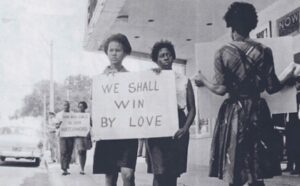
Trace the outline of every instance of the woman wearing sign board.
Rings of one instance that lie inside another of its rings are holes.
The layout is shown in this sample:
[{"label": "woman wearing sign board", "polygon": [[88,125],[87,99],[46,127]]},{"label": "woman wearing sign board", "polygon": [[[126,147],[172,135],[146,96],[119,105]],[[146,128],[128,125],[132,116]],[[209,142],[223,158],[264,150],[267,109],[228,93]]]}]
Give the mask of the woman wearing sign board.
[{"label": "woman wearing sign board", "polygon": [[209,82],[200,71],[195,78],[195,81],[198,86],[204,86],[217,95],[223,95],[228,92],[229,96],[223,103],[219,111],[212,142],[211,149],[210,170],[209,177],[217,177],[227,182],[232,186],[241,186],[247,183],[254,186],[264,186],[263,179],[274,176],[274,170],[272,162],[272,151],[273,127],[268,106],[265,100],[260,97],[260,93],[265,90],[270,94],[274,93],[280,90],[288,79],[293,76],[293,72],[295,68],[292,63],[278,78],[275,73],[273,58],[271,49],[249,38],[250,31],[256,27],[258,21],[256,11],[252,4],[241,2],[236,2],[231,4],[224,17],[228,27],[231,27],[231,32],[232,42],[222,47],[215,55],[215,83]]},{"label": "woman wearing sign board", "polygon": [[[91,149],[92,147],[92,145],[91,136],[90,131],[86,137],[75,137],[74,144],[75,147],[78,152],[79,157],[79,161],[81,169],[80,174],[82,175],[86,174],[84,172],[85,162],[86,164],[86,158],[87,150]],[[88,107],[86,102],[84,101],[82,101],[78,103],[78,108],[81,113],[85,113],[85,112]],[[91,126],[91,123],[90,124]]]},{"label": "woman wearing sign board", "polygon": [[[153,186],[177,186],[177,179],[182,173],[186,172],[187,164],[187,158],[189,138],[189,129],[195,117],[195,108],[194,95],[191,83],[189,79],[183,75],[175,73],[176,79],[176,87],[179,122],[179,130],[175,133],[174,137],[153,138],[147,140],[146,145],[147,152],[146,157],[148,168],[148,172],[154,174],[153,182]],[[159,67],[158,71],[163,70],[172,70],[172,65],[176,57],[174,47],[172,43],[168,41],[161,41],[154,44],[151,55],[153,61],[156,62]],[[187,116],[184,111],[187,107]]]},{"label": "woman wearing sign board", "polygon": [[[74,146],[74,137],[62,137],[60,133],[59,134],[60,156],[61,168],[63,171],[62,175],[68,175],[71,173],[69,172],[68,171],[71,160],[71,157],[73,152]],[[56,127],[58,130],[63,122],[63,120],[65,113],[70,113],[70,105],[69,101],[64,101],[64,110],[56,114],[56,117],[58,121],[57,125],[56,123]]]},{"label": "woman wearing sign board", "polygon": [[[103,140],[97,141],[96,146],[94,157],[93,173],[98,174],[106,174],[106,186],[115,186],[117,182],[118,176],[118,172],[121,172],[122,177],[124,186],[135,186],[134,174],[137,158],[138,139],[127,139],[125,140]],[[104,50],[110,62],[110,66],[109,66],[104,70],[104,74],[116,73],[121,72],[127,72],[127,71],[122,64],[124,58],[131,53],[131,47],[129,42],[126,36],[122,34],[116,34],[111,36],[105,41],[104,46]]]}]

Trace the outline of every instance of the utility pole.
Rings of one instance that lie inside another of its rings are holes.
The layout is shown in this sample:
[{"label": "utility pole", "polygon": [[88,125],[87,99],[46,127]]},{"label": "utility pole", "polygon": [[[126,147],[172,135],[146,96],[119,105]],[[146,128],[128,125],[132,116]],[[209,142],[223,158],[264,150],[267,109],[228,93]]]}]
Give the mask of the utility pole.
[{"label": "utility pole", "polygon": [[46,108],[47,110],[46,103],[46,94],[44,94],[43,97],[43,127],[44,133],[46,131],[47,121],[47,112]]},{"label": "utility pole", "polygon": [[65,85],[67,88],[67,96],[66,94],[67,98],[67,101],[70,101],[70,78],[69,76],[66,80],[66,85]]},{"label": "utility pole", "polygon": [[47,152],[46,151],[47,137],[47,128],[48,124],[47,115],[47,108],[46,101],[47,97],[46,99],[46,95],[44,92],[43,99],[43,124],[42,128],[43,132],[43,153]]},{"label": "utility pole", "polygon": [[53,74],[53,67],[54,69],[53,65],[54,67],[53,60],[53,42],[51,39],[50,44],[50,89],[49,96],[50,94],[49,104],[50,108],[49,109],[50,112],[54,112],[54,89]]}]

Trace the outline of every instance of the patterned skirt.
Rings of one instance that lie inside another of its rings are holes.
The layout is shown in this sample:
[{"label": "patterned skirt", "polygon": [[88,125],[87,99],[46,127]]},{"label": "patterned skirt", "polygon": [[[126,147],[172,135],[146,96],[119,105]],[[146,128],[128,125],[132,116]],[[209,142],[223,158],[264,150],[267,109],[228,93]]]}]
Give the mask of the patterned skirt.
[{"label": "patterned skirt", "polygon": [[210,167],[209,176],[212,177],[217,177],[229,183],[242,185],[246,183],[251,183],[264,178],[270,178],[275,175],[274,168],[274,160],[272,150],[275,144],[272,143],[275,132],[272,124],[270,111],[265,100],[261,98],[242,98],[238,99],[226,99],[220,108],[214,131],[211,147]]}]

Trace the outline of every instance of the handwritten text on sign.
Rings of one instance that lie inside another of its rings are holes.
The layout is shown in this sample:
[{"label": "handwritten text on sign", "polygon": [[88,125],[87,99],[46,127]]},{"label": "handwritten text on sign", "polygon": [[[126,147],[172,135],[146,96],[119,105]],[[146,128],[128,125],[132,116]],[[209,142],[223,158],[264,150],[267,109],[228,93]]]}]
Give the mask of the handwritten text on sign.
[{"label": "handwritten text on sign", "polygon": [[93,131],[95,140],[104,139],[118,139],[141,138],[161,137],[168,136],[173,136],[178,128],[178,119],[176,95],[175,82],[175,77],[173,71],[164,71],[159,74],[156,74],[150,70],[145,72],[118,73],[113,76],[111,75],[99,75],[93,78],[93,124],[94,122]]},{"label": "handwritten text on sign", "polygon": [[63,117],[63,121],[60,127],[60,136],[63,137],[73,137],[77,136],[82,137],[86,137],[90,129],[90,114],[88,113],[64,113]]}]

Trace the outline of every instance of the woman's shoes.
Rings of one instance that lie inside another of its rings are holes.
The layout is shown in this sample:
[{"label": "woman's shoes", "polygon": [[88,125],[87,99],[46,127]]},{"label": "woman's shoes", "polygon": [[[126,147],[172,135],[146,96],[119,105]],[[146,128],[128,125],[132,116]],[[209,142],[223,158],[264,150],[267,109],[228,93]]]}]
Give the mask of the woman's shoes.
[{"label": "woman's shoes", "polygon": [[80,172],[81,175],[85,175],[85,172],[81,171]]},{"label": "woman's shoes", "polygon": [[64,170],[62,174],[64,176],[65,176],[70,174],[71,173],[66,170]]}]

